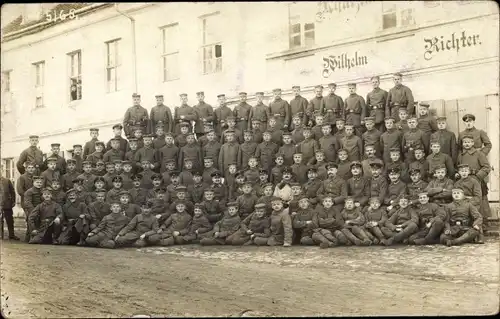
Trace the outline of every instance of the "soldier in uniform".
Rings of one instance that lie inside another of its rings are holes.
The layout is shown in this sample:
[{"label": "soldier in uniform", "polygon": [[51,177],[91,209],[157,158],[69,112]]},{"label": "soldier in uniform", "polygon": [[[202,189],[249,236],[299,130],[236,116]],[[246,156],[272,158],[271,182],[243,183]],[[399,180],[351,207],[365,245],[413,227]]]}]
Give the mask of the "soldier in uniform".
[{"label": "soldier in uniform", "polygon": [[49,157],[46,161],[47,169],[40,175],[44,178],[44,182],[43,187],[50,187],[51,184],[53,180],[56,180],[61,181],[62,176],[58,170],[56,170],[57,164],[57,160],[59,160],[55,157]]},{"label": "soldier in uniform", "polygon": [[280,130],[287,129],[290,122],[290,107],[289,103],[281,98],[281,94],[282,90],[279,88],[273,89],[273,99],[269,106],[269,110],[270,115],[275,117],[276,121],[276,128]]},{"label": "soldier in uniform", "polygon": [[43,154],[41,150],[37,147],[39,142],[39,137],[36,135],[30,135],[29,138],[30,147],[22,151],[16,165],[18,170],[20,174],[25,174],[25,163],[29,162],[34,163],[35,167],[35,174],[40,174],[41,167],[43,166]]},{"label": "soldier in uniform", "polygon": [[275,197],[271,200],[272,212],[270,218],[270,232],[271,234],[269,238],[254,238],[254,243],[257,245],[267,245],[271,246],[282,245],[285,247],[289,247],[292,243],[293,231],[291,219],[288,210],[284,209],[283,203],[280,198]]},{"label": "soldier in uniform", "polygon": [[67,162],[67,170],[66,174],[63,175],[61,179],[61,186],[64,192],[72,188],[73,184],[72,182],[79,174],[83,173],[83,169],[79,172],[77,172],[75,168],[76,166],[76,161],[73,159],[69,159],[65,162]]},{"label": "soldier in uniform", "polygon": [[[244,133],[244,141],[241,145],[240,143],[240,148],[238,156],[238,160],[237,162],[239,167],[243,170],[247,169],[248,167],[248,163],[249,159],[255,155],[258,144],[254,141],[252,135],[252,131],[250,130],[245,130]],[[215,157],[218,157],[218,151],[217,154]],[[219,148],[220,150],[220,146],[219,144]]]},{"label": "soldier in uniform", "polygon": [[459,133],[458,140],[458,149],[460,153],[463,149],[463,142],[464,136],[469,135],[473,137],[474,142],[473,147],[481,151],[486,155],[488,155],[492,148],[492,144],[488,136],[485,131],[475,128],[475,116],[472,114],[465,114],[462,119],[464,121],[466,128],[465,130]]},{"label": "soldier in uniform", "polygon": [[430,140],[431,134],[435,132],[438,129],[435,117],[429,114],[429,110],[430,104],[421,102],[419,105],[419,113],[420,115],[418,119],[418,127],[423,133],[424,148],[429,152]]},{"label": "soldier in uniform", "polygon": [[123,127],[121,124],[115,124],[112,128],[114,137],[107,142],[106,147],[106,151],[108,151],[112,149],[111,141],[117,139],[119,142],[119,148],[124,154],[127,152],[128,148],[128,141],[121,136],[122,131]]},{"label": "soldier in uniform", "polygon": [[197,139],[198,139],[206,133],[203,126],[207,123],[212,123],[214,119],[214,111],[212,106],[204,102],[205,95],[204,97],[204,92],[200,91],[202,92],[197,92],[198,104],[193,107],[197,117],[195,124],[195,131]]},{"label": "soldier in uniform", "polygon": [[446,118],[447,117],[441,116],[436,118],[438,130],[431,134],[430,141],[438,141],[441,146],[441,152],[445,153],[451,157],[454,164],[456,164],[458,154],[457,149],[457,142],[456,137],[454,133],[446,129],[447,125]]},{"label": "soldier in uniform", "polygon": [[341,146],[337,144],[337,140],[332,134],[332,122],[327,122],[322,124],[322,132],[323,136],[319,140],[319,147],[324,153],[325,158],[326,162],[334,162],[337,157],[337,151]]},{"label": "soldier in uniform", "polygon": [[219,107],[217,107],[214,111],[214,129],[218,137],[222,137],[222,133],[227,127],[227,118],[233,116],[233,113],[231,109],[227,106],[226,102],[226,98],[225,94],[221,94],[217,95]]},{"label": "soldier in uniform", "polygon": [[419,229],[416,234],[409,237],[409,243],[419,245],[431,244],[439,242],[439,238],[444,226],[444,222],[446,218],[446,213],[443,208],[433,203],[429,203],[429,195],[425,192],[420,192],[418,196],[419,205],[417,207],[417,213],[419,216],[419,221],[418,223]]},{"label": "soldier in uniform", "polygon": [[408,112],[406,108],[407,107],[399,107],[398,113],[399,115],[399,122],[398,120],[395,124],[395,127],[403,133],[401,134],[403,134],[409,131],[408,120]]},{"label": "soldier in uniform", "polygon": [[403,134],[402,139],[402,147],[405,161],[408,163],[414,160],[413,152],[415,147],[423,147],[427,154],[429,149],[429,145],[426,145],[424,134],[417,126],[417,117],[411,117],[408,121],[409,130]]},{"label": "soldier in uniform", "polygon": [[120,144],[121,142],[120,138],[115,137],[111,139],[109,143],[110,143],[112,148],[104,154],[103,159],[104,162],[112,162],[115,160],[124,160],[124,153],[123,149],[120,148]]},{"label": "soldier in uniform", "polygon": [[124,128],[126,137],[130,137],[133,133],[136,128],[140,127],[145,132],[149,132],[150,128],[148,111],[140,105],[141,101],[141,96],[135,92],[132,96],[133,102],[133,106],[129,107],[125,113],[123,123]]},{"label": "soldier in uniform", "polygon": [[[26,169],[25,173],[20,176],[17,180],[16,186],[16,190],[21,200],[21,206],[24,210],[25,209],[24,204],[24,198],[25,192],[33,186],[33,178],[35,171],[35,163],[31,162],[26,162],[25,165],[25,169]],[[25,210],[25,215],[27,215],[27,213]]]},{"label": "soldier in uniform", "polygon": [[57,217],[62,214],[62,207],[51,199],[52,195],[51,190],[46,188],[41,191],[40,197],[43,197],[43,203],[41,198],[38,205],[31,210],[29,216],[27,216],[28,227],[27,228],[27,241],[31,244],[42,244],[47,243],[57,244],[58,226],[61,220]]},{"label": "soldier in uniform", "polygon": [[411,90],[406,86],[402,84],[402,73],[396,73],[393,75],[393,79],[395,86],[389,90],[388,96],[386,104],[386,109],[389,108],[391,112],[391,116],[395,118],[396,121],[399,121],[399,113],[398,111],[399,107],[406,107],[410,116],[414,114],[415,109],[414,104],[414,98]]},{"label": "soldier in uniform", "polygon": [[122,229],[129,223],[130,219],[123,211],[120,202],[117,201],[112,203],[110,207],[111,213],[103,217],[101,221],[98,226],[91,231],[86,239],[87,245],[95,247],[106,248],[110,249],[115,248],[117,236],[121,229]]},{"label": "soldier in uniform", "polygon": [[[251,121],[252,125],[252,129],[255,129],[252,122],[256,121],[260,122],[260,131],[262,132],[266,130],[267,130],[267,124],[269,117],[269,108],[263,103],[264,93],[265,92],[257,92],[255,93],[257,101],[257,104],[251,108],[249,116],[249,121]],[[257,140],[255,142],[259,143]]]},{"label": "soldier in uniform", "polygon": [[88,155],[87,156],[85,160],[91,162],[94,166],[97,164],[98,160],[102,160],[103,158],[105,146],[104,142],[100,141],[97,141],[95,144],[95,148],[96,150],[92,153]]},{"label": "soldier in uniform", "polygon": [[357,136],[361,138],[362,134],[364,131],[362,125],[364,125],[364,119],[367,114],[366,105],[363,97],[357,94],[356,93],[356,83],[348,83],[349,95],[345,100],[345,107],[344,111],[346,122],[350,122],[354,125]]},{"label": "soldier in uniform", "polygon": [[382,158],[382,148],[380,142],[382,132],[376,128],[376,118],[369,116],[371,117],[365,117],[365,121],[366,131],[362,135],[361,140],[362,138],[362,145],[373,145],[375,152],[375,157]]},{"label": "soldier in uniform", "polygon": [[193,107],[192,107],[187,104],[188,100],[188,96],[185,92],[180,95],[181,102],[181,106],[175,108],[174,115],[175,127],[174,134],[177,135],[181,133],[180,126],[181,123],[189,123],[189,132],[192,132],[192,127],[191,122],[197,120],[197,115]]},{"label": "soldier in uniform", "polygon": [[481,186],[479,182],[475,176],[470,176],[470,168],[468,164],[459,164],[458,167],[458,174],[460,175],[460,179],[452,186],[455,188],[460,188],[464,190],[464,194],[465,198],[471,202],[475,207],[480,207],[482,199],[482,195]]},{"label": "soldier in uniform", "polygon": [[344,118],[344,103],[341,97],[335,94],[336,87],[336,83],[331,83],[327,85],[329,89],[329,94],[323,97],[321,103],[321,107],[320,111],[324,114],[324,118],[325,122],[329,122],[335,125],[337,118]]},{"label": "soldier in uniform", "polygon": [[247,129],[250,128],[249,125],[250,111],[251,113],[252,106],[250,105],[246,102],[247,98],[247,93],[245,92],[240,92],[239,94],[240,100],[239,104],[234,107],[233,114],[236,120],[236,128],[242,132]]},{"label": "soldier in uniform", "polygon": [[[301,124],[307,124],[307,117],[306,110],[307,112],[308,103],[307,99],[306,99],[300,95],[300,86],[292,86],[292,89],[294,94],[294,98],[289,102],[290,106],[290,115],[292,119],[297,115],[301,120]],[[290,123],[289,129],[290,131],[294,130],[296,125],[294,123]]]},{"label": "soldier in uniform", "polygon": [[46,160],[44,162],[42,168],[42,170],[46,170],[48,167],[48,158],[52,158],[56,160],[56,164],[55,171],[57,171],[59,175],[60,176],[61,176],[66,173],[66,163],[64,159],[64,158],[59,155],[60,151],[60,144],[58,143],[52,143],[51,146],[51,150],[52,154],[48,155]]},{"label": "soldier in uniform", "polygon": [[448,204],[451,200],[451,191],[453,187],[453,181],[446,176],[446,168],[443,164],[435,167],[434,171],[431,172],[435,178],[431,179],[428,185],[425,190],[430,198],[431,202],[441,205]]},{"label": "soldier in uniform", "polygon": [[366,104],[369,111],[369,116],[374,118],[375,124],[376,129],[382,133],[384,132],[384,121],[385,117],[390,115],[390,110],[387,104],[388,92],[384,90],[379,88],[380,82],[380,76],[375,76],[371,78],[373,90],[367,94],[366,100]]},{"label": "soldier in uniform", "polygon": [[165,133],[173,132],[173,117],[170,108],[164,105],[164,99],[163,95],[155,95],[157,105],[152,108],[150,113],[151,123],[151,128],[155,128],[160,124],[163,128]]},{"label": "soldier in uniform", "polygon": [[82,153],[82,147],[80,144],[77,144],[73,145],[72,159],[75,160],[76,168],[75,168],[77,172],[82,172],[82,163],[83,159],[81,155]]},{"label": "soldier in uniform", "polygon": [[390,149],[395,148],[400,149],[402,144],[402,133],[396,128],[394,126],[395,119],[393,117],[389,117],[385,119],[386,132],[382,133],[380,140],[383,152],[383,159],[384,163],[390,163]]},{"label": "soldier in uniform", "polygon": [[222,177],[226,175],[229,164],[233,163],[237,163],[240,145],[240,144],[236,143],[234,135],[234,131],[230,130],[225,131],[226,137],[226,143],[223,144],[220,151],[218,161],[218,166],[222,173]]},{"label": "soldier in uniform", "polygon": [[83,149],[83,154],[82,156],[83,160],[86,160],[86,157],[94,152],[95,152],[95,144],[98,140],[99,133],[99,129],[97,128],[92,128],[88,131],[90,131],[91,140],[86,142]]},{"label": "soldier in uniform", "polygon": [[[11,181],[1,175],[1,171],[2,165],[0,165],[0,209],[2,210],[2,214],[1,218],[6,220],[10,240],[20,240],[16,235],[15,237],[14,228],[13,208],[16,204],[16,195],[14,187]],[[0,227],[2,227],[1,231],[2,241],[4,232],[3,227],[3,219]]]},{"label": "soldier in uniform", "polygon": [[314,125],[313,120],[313,114],[318,111],[322,112],[323,89],[324,89],[322,85],[318,85],[314,87],[315,97],[309,101],[308,108],[307,106],[306,114],[308,118],[308,122],[304,125],[312,126]]},{"label": "soldier in uniform", "polygon": [[256,147],[255,155],[259,160],[262,168],[265,169],[269,175],[273,165],[273,160],[275,155],[278,151],[279,148],[278,145],[271,141],[271,132],[265,131],[263,136],[265,140]]}]

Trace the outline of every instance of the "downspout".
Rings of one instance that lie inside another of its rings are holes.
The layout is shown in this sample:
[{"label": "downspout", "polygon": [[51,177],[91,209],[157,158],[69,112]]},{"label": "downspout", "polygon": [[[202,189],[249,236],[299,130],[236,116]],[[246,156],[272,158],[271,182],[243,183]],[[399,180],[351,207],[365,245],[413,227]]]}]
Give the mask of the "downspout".
[{"label": "downspout", "polygon": [[121,11],[118,7],[118,3],[115,3],[115,10],[122,15],[129,19],[131,23],[132,47],[133,63],[133,69],[134,89],[134,93],[138,93],[137,71],[137,64],[136,43],[136,37],[135,20],[134,18],[124,12]]}]

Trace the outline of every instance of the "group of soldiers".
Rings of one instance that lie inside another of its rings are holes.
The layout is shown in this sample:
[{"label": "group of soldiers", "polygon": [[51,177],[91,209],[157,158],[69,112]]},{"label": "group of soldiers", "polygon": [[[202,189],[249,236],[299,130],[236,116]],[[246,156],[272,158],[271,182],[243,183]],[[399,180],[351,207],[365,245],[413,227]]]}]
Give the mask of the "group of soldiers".
[{"label": "group of soldiers", "polygon": [[126,111],[123,124],[113,125],[114,137],[105,144],[98,140],[99,129],[90,129],[91,140],[82,145],[73,145],[72,159],[61,158],[59,143],[51,143],[51,155],[44,159],[36,136],[29,136],[30,147],[23,151],[16,165],[21,175],[16,185],[26,217],[27,225],[26,241],[33,243],[71,244],[110,248],[127,246],[168,245],[198,243],[205,245],[318,245],[323,248],[345,245],[442,244],[450,246],[471,242],[483,243],[483,218],[490,216],[486,180],[491,168],[486,157],[492,146],[485,132],[474,127],[475,116],[469,113],[463,117],[466,129],[457,136],[446,128],[446,117],[432,117],[426,103],[415,103],[411,90],[401,83],[402,74],[394,74],[394,87],[387,92],[379,88],[379,77],[372,77],[373,89],[365,99],[356,93],[356,84],[348,84],[349,96],[344,99],[335,94],[336,84],[328,84],[329,93],[323,96],[323,86],[315,87],[315,97],[309,101],[300,95],[300,87],[293,86],[295,97],[289,102],[281,99],[281,89],[276,89],[269,105],[263,103],[264,92],[256,92],[257,104],[251,107],[246,101],[247,93],[239,93],[241,101],[232,110],[227,106],[224,94],[218,96],[219,105],[215,109],[204,101],[204,92],[197,93],[199,104],[189,107],[186,93],[180,95],[182,105],[175,108],[174,116],[160,94],[150,113],[140,105],[140,95],[133,94],[133,106]]}]

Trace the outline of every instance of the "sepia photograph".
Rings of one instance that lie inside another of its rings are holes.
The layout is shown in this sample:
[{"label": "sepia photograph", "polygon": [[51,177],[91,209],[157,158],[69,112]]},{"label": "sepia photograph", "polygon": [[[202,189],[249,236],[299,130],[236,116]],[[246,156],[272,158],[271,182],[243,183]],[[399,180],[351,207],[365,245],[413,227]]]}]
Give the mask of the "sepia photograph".
[{"label": "sepia photograph", "polygon": [[482,316],[500,313],[500,99],[500,11],[496,1],[420,1],[314,1],[51,3],[4,3],[1,7],[0,209],[0,304],[3,318],[303,317],[384,316]]}]

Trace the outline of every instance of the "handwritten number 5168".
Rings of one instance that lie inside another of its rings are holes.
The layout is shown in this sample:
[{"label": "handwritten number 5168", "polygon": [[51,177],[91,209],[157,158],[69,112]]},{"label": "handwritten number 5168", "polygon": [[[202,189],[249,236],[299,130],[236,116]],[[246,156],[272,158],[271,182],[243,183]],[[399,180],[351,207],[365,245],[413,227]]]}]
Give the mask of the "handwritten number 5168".
[{"label": "handwritten number 5168", "polygon": [[58,12],[57,11],[47,12],[46,14],[46,21],[49,22],[63,21],[67,19],[74,19],[78,17],[75,14],[75,9],[71,9],[68,14],[64,12],[66,11],[62,10]]}]

